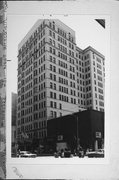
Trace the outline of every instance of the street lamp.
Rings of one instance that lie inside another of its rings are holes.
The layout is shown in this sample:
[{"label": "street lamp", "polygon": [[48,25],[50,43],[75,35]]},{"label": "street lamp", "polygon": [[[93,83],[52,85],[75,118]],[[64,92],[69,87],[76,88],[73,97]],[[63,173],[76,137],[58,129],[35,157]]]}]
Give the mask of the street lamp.
[{"label": "street lamp", "polygon": [[79,134],[78,121],[78,116],[76,116],[77,128],[77,151],[79,147]]},{"label": "street lamp", "polygon": [[79,148],[79,134],[78,121],[78,115],[76,115],[72,114],[72,117],[73,115],[76,119],[76,135],[77,147],[77,152]]}]

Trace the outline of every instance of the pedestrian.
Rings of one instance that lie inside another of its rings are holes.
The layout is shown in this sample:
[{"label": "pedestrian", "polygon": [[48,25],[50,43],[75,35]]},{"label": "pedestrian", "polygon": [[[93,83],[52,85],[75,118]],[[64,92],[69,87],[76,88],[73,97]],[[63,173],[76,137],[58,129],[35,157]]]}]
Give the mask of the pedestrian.
[{"label": "pedestrian", "polygon": [[20,148],[18,151],[18,157],[20,157]]},{"label": "pedestrian", "polygon": [[64,151],[65,150],[61,149],[61,156],[63,159],[64,155]]}]

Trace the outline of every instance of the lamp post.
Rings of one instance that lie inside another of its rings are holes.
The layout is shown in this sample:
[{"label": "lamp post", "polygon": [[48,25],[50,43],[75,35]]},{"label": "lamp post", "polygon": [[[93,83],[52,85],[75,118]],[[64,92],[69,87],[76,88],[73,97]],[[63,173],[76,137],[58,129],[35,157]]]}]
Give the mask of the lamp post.
[{"label": "lamp post", "polygon": [[78,115],[71,114],[73,115],[71,116],[74,116],[76,120],[76,146],[78,152],[79,146],[79,134],[78,121]]},{"label": "lamp post", "polygon": [[78,152],[79,144],[79,134],[78,121],[78,116],[76,116],[77,129],[77,150]]}]

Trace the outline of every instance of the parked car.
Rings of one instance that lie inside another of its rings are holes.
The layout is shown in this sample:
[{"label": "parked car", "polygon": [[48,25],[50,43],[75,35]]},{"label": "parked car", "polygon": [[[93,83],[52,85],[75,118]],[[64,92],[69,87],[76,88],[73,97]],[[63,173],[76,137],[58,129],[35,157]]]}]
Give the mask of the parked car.
[{"label": "parked car", "polygon": [[58,152],[55,152],[54,155],[57,159],[59,157],[63,158],[67,158],[72,157],[71,151],[67,149],[63,150],[62,150]]},{"label": "parked car", "polygon": [[87,152],[86,155],[87,156],[90,158],[103,158],[104,156],[104,150],[103,149],[99,149],[96,151]]},{"label": "parked car", "polygon": [[22,157],[26,157],[25,158],[27,157],[30,158],[34,158],[38,155],[32,153],[28,151],[20,151],[20,155],[18,156]]},{"label": "parked car", "polygon": [[69,149],[65,149],[64,153],[64,157],[71,157],[71,151]]}]

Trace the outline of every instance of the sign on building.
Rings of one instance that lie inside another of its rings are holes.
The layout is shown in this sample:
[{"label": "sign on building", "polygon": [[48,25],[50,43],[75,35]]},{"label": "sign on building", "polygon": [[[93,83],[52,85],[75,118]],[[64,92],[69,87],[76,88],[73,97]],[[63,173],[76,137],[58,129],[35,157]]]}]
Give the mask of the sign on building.
[{"label": "sign on building", "polygon": [[96,132],[96,138],[101,138],[101,132]]},{"label": "sign on building", "polygon": [[63,139],[63,135],[58,135],[58,136],[57,140],[60,141],[64,140]]}]

